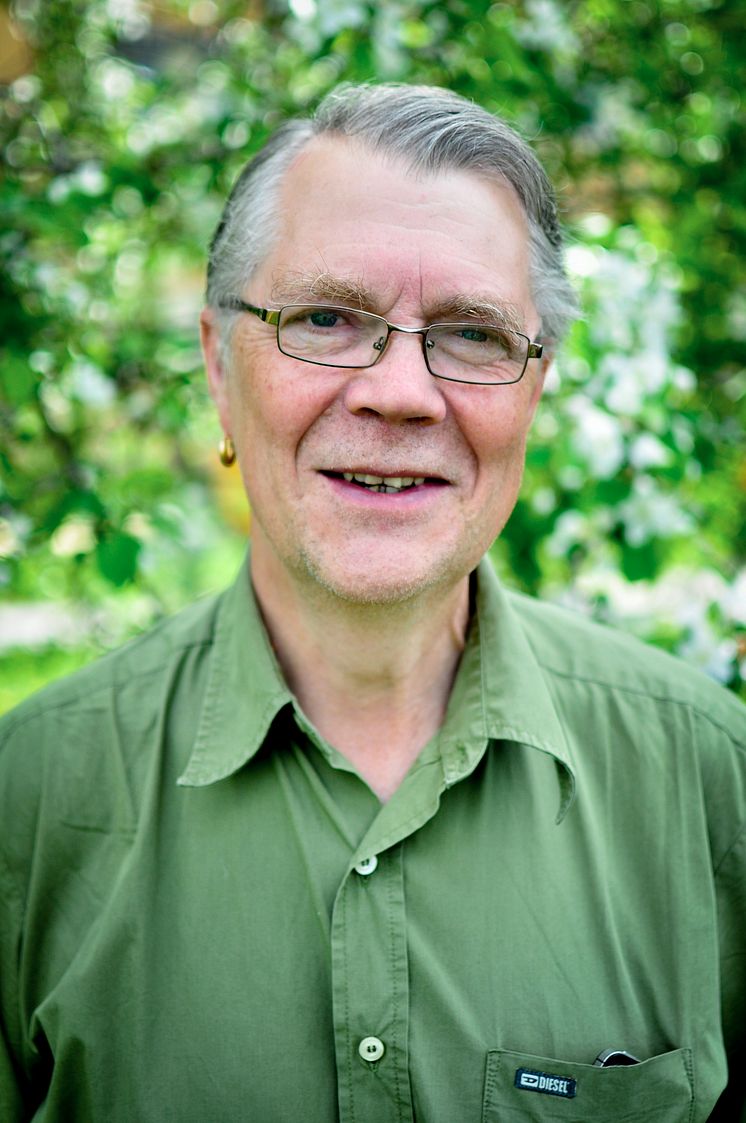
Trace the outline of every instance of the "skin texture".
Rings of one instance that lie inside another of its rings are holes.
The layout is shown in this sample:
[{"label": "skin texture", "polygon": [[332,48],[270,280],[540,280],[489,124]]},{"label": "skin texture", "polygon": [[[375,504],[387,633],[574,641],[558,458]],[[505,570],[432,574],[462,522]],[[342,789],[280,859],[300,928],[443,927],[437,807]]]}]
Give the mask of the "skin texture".
[{"label": "skin texture", "polygon": [[[540,396],[546,364],[533,359],[519,384],[495,387],[457,384],[433,377],[426,368],[420,338],[394,334],[377,366],[345,371],[303,363],[278,352],[274,328],[247,314],[235,325],[230,369],[223,368],[213,315],[208,308],[201,318],[209,385],[225,432],[232,437],[252,510],[252,579],[283,669],[306,712],[328,738],[354,761],[383,798],[391,792],[422,745],[441,723],[468,623],[468,576],[505,523],[515,503],[522,476],[527,435]],[[452,305],[491,301],[533,340],[539,338],[540,322],[530,294],[526,221],[513,189],[461,171],[414,177],[401,164],[344,139],[324,138],[309,145],[293,164],[282,187],[280,232],[273,249],[239,296],[264,308],[305,300],[359,305],[399,325],[414,327],[453,316]],[[349,471],[381,476],[427,477],[427,483],[401,495],[373,494],[327,474]],[[387,770],[374,767],[365,725],[380,732],[384,721]]]}]

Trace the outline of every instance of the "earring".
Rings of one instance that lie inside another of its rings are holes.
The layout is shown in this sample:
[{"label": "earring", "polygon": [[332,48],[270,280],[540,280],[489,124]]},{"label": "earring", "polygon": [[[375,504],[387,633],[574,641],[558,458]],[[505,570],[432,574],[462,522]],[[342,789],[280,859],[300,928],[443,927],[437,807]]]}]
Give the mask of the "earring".
[{"label": "earring", "polygon": [[221,464],[226,467],[232,466],[236,459],[236,451],[232,440],[230,436],[226,435],[220,441],[218,449],[218,453]]}]

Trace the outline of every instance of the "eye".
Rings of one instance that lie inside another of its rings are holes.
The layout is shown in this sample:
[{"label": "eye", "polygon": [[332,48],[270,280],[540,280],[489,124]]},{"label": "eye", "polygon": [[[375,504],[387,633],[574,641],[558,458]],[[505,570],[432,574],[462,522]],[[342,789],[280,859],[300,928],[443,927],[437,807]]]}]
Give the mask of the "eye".
[{"label": "eye", "polygon": [[336,326],[341,318],[337,310],[320,308],[310,311],[307,315],[307,319],[312,326],[320,328],[332,328]]},{"label": "eye", "polygon": [[485,343],[490,336],[487,332],[477,327],[471,328],[462,328],[457,331],[458,336],[466,341],[470,342]]},{"label": "eye", "polygon": [[335,329],[339,330],[347,327],[350,321],[350,314],[343,309],[338,307],[319,305],[299,305],[295,306],[286,306],[281,316],[281,327],[286,330],[328,332]]}]

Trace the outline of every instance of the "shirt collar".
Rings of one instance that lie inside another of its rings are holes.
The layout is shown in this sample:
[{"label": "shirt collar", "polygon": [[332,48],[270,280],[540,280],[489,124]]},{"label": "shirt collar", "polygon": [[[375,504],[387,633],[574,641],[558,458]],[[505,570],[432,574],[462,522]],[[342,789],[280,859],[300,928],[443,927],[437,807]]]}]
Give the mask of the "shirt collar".
[{"label": "shirt collar", "polygon": [[[574,797],[574,766],[571,748],[537,659],[529,643],[510,595],[501,586],[488,559],[478,566],[476,610],[438,743],[447,787],[473,772],[489,740],[517,742],[550,755],[557,763],[560,794],[558,821],[564,817]],[[248,558],[232,587],[220,598],[209,662],[205,694],[193,749],[178,784],[203,787],[233,774],[256,754],[263,744],[280,709],[294,702],[270,645],[252,589]]]},{"label": "shirt collar", "polygon": [[485,740],[515,742],[550,755],[556,761],[560,793],[557,821],[562,821],[573,800],[575,792],[575,767],[572,746],[551,695],[541,665],[526,635],[515,598],[502,587],[488,558],[484,558],[478,567],[476,608],[466,647],[455,683],[440,740],[446,784],[450,786],[475,768],[483,753]]},{"label": "shirt collar", "polygon": [[177,783],[188,786],[204,786],[225,778],[235,772],[255,755],[267,737],[271,724],[282,707],[294,700],[284,680],[268,638],[251,585],[248,556],[234,583],[219,599],[211,652],[208,661],[207,681],[195,741],[187,766]]}]

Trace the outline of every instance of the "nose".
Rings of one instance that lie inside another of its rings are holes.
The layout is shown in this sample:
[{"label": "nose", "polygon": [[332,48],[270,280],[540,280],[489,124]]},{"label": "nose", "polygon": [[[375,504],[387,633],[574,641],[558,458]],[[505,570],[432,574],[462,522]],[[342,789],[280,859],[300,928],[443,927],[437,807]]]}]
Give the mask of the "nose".
[{"label": "nose", "polygon": [[447,405],[438,381],[428,372],[423,353],[423,336],[392,333],[380,360],[373,366],[353,371],[344,388],[344,404],[350,412],[357,415],[376,415],[394,423],[414,421],[424,424],[435,424],[443,421],[447,411]]}]

